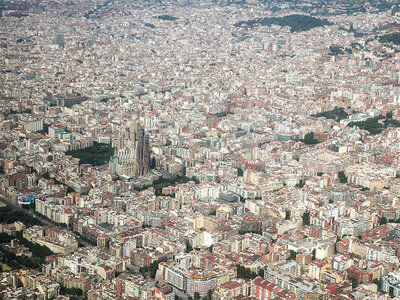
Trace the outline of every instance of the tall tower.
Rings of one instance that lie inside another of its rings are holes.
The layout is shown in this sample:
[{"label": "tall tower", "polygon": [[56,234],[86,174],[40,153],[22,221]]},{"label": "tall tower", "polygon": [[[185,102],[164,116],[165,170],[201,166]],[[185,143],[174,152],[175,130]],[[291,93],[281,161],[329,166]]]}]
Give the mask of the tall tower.
[{"label": "tall tower", "polygon": [[132,177],[140,177],[146,175],[150,172],[150,154],[149,137],[145,133],[144,129],[141,125],[139,120],[132,120],[130,125],[124,133],[122,140],[118,144],[122,146],[118,150],[113,160],[114,164],[110,165],[110,169],[121,176]]},{"label": "tall tower", "polygon": [[142,128],[139,123],[135,135],[135,143],[134,141],[135,149],[135,172],[134,176],[139,177],[145,175],[149,173],[150,158],[150,154],[149,139],[145,132],[143,126]]},{"label": "tall tower", "polygon": [[399,69],[398,80],[397,78],[397,83],[400,84],[400,71]]}]

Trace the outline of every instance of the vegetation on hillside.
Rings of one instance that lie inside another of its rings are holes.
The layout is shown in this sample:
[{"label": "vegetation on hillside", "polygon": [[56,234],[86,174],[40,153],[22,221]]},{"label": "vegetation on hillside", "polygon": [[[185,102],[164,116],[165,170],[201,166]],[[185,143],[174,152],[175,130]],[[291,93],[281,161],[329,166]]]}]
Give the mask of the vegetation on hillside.
[{"label": "vegetation on hillside", "polygon": [[288,26],[291,28],[291,32],[296,32],[307,31],[313,28],[328,25],[334,24],[326,20],[304,15],[296,14],[292,14],[294,15],[290,15],[282,17],[267,17],[256,19],[238,22],[234,24],[237,27],[243,27],[241,26],[252,28],[259,25],[264,26],[270,26],[274,24],[281,26]]}]

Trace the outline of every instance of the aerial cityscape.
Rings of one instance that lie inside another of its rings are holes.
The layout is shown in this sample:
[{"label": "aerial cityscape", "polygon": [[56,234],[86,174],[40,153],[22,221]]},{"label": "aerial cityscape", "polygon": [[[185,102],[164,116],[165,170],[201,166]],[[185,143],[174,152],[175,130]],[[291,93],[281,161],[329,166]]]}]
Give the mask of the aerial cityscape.
[{"label": "aerial cityscape", "polygon": [[113,300],[255,300],[302,299],[306,300],[351,299],[383,300],[400,299],[400,0],[15,0],[0,0],[0,299]]}]

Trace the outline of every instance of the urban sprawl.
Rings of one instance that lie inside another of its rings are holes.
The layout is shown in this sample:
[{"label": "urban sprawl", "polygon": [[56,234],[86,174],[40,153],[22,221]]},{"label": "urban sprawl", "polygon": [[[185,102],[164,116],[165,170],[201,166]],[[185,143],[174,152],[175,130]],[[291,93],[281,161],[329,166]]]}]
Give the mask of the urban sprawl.
[{"label": "urban sprawl", "polygon": [[261,0],[157,0],[2,0],[0,7],[0,299],[177,300],[358,299],[377,300],[400,299],[400,1],[314,0],[295,1]]}]

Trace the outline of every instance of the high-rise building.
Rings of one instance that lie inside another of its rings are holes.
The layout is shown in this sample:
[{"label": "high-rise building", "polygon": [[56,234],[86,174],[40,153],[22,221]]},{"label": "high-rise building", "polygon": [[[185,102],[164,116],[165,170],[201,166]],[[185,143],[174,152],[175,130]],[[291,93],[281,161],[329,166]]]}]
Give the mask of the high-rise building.
[{"label": "high-rise building", "polygon": [[118,175],[126,177],[140,177],[148,174],[150,170],[150,154],[149,137],[145,133],[144,129],[137,120],[137,122],[132,121],[126,135],[121,136],[118,145],[121,147],[117,147],[117,152],[111,160],[110,163],[110,169],[118,174]]}]

